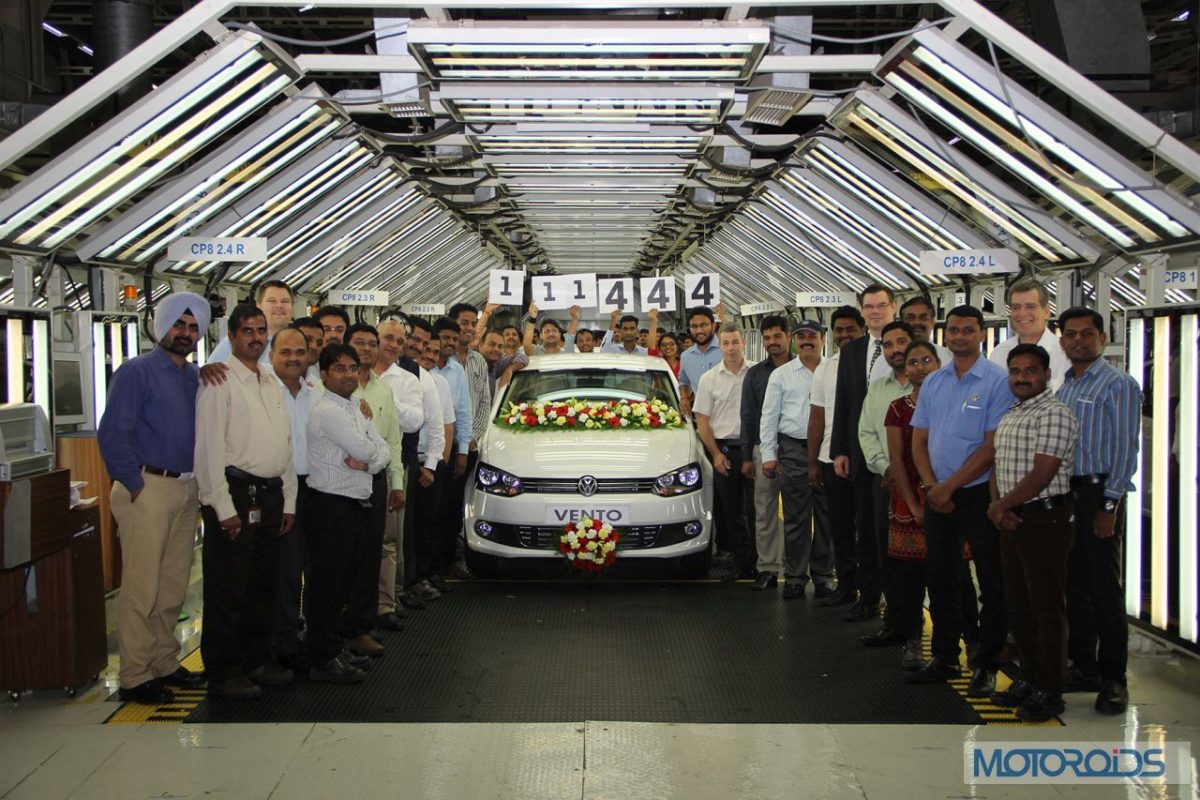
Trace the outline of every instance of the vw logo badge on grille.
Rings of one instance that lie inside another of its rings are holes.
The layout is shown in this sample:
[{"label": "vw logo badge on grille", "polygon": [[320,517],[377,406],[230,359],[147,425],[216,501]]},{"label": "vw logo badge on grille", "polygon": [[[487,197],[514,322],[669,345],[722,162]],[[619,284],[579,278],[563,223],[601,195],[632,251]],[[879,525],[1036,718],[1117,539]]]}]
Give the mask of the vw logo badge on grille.
[{"label": "vw logo badge on grille", "polygon": [[578,480],[577,488],[580,494],[586,497],[589,497],[595,494],[598,488],[597,480],[591,476],[583,476]]}]

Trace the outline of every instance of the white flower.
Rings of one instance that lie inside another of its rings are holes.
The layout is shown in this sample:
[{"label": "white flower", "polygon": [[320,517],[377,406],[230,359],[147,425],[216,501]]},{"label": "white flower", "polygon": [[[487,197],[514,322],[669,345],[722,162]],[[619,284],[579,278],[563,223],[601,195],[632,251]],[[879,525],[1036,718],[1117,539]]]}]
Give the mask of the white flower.
[{"label": "white flower", "polygon": [[621,427],[627,427],[630,423],[628,419],[626,418],[622,418],[621,421]]},{"label": "white flower", "polygon": [[566,554],[567,559],[572,561],[576,559],[576,555],[574,552],[570,552]]}]

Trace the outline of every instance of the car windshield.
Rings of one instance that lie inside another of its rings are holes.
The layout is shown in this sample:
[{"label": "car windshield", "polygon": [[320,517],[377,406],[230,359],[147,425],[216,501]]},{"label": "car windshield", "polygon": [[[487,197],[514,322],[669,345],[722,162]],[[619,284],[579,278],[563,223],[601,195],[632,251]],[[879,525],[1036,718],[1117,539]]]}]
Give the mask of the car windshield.
[{"label": "car windshield", "polygon": [[517,372],[513,377],[503,404],[540,401],[587,400],[661,400],[674,410],[678,408],[674,389],[668,372],[661,370],[631,371],[607,368],[603,369],[583,369],[574,370],[540,371],[527,369]]}]

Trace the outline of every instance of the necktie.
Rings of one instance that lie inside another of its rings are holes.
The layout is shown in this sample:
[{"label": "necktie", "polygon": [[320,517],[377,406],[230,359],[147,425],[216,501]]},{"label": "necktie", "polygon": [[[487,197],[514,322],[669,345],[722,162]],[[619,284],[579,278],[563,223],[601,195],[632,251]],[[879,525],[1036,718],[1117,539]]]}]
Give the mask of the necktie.
[{"label": "necktie", "polygon": [[875,346],[869,363],[868,372],[868,379],[869,381],[872,374],[874,365],[880,356],[881,354],[882,344],[881,340],[876,339],[875,342]]}]

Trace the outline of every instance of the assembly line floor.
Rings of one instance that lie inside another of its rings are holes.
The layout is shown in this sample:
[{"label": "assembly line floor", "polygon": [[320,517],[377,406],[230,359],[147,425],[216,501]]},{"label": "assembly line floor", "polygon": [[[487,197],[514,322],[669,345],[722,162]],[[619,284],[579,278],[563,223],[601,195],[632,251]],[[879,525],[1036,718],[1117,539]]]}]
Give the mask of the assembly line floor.
[{"label": "assembly line floor", "polygon": [[[1063,720],[1029,727],[985,703],[966,701],[962,686],[910,687],[899,674],[899,650],[864,649],[856,642],[874,623],[841,623],[839,610],[799,601],[749,591],[748,584],[708,581],[580,579],[462,583],[426,611],[410,613],[405,630],[384,637],[389,651],[359,687],[330,687],[301,679],[250,704],[206,701],[202,692],[182,695],[173,707],[150,709],[111,701],[116,671],[111,667],[100,684],[70,700],[58,692],[36,692],[4,707],[0,722],[0,798],[321,798],[339,795],[417,798],[878,798],[1005,797],[1156,798],[1196,796],[1195,767],[1192,786],[969,786],[963,783],[963,744],[973,741],[1200,741],[1200,663],[1135,637],[1130,686],[1133,703],[1121,718],[1099,716],[1087,695],[1070,695]],[[190,619],[179,627],[186,651],[195,648],[200,623],[198,580],[189,594]]]}]

